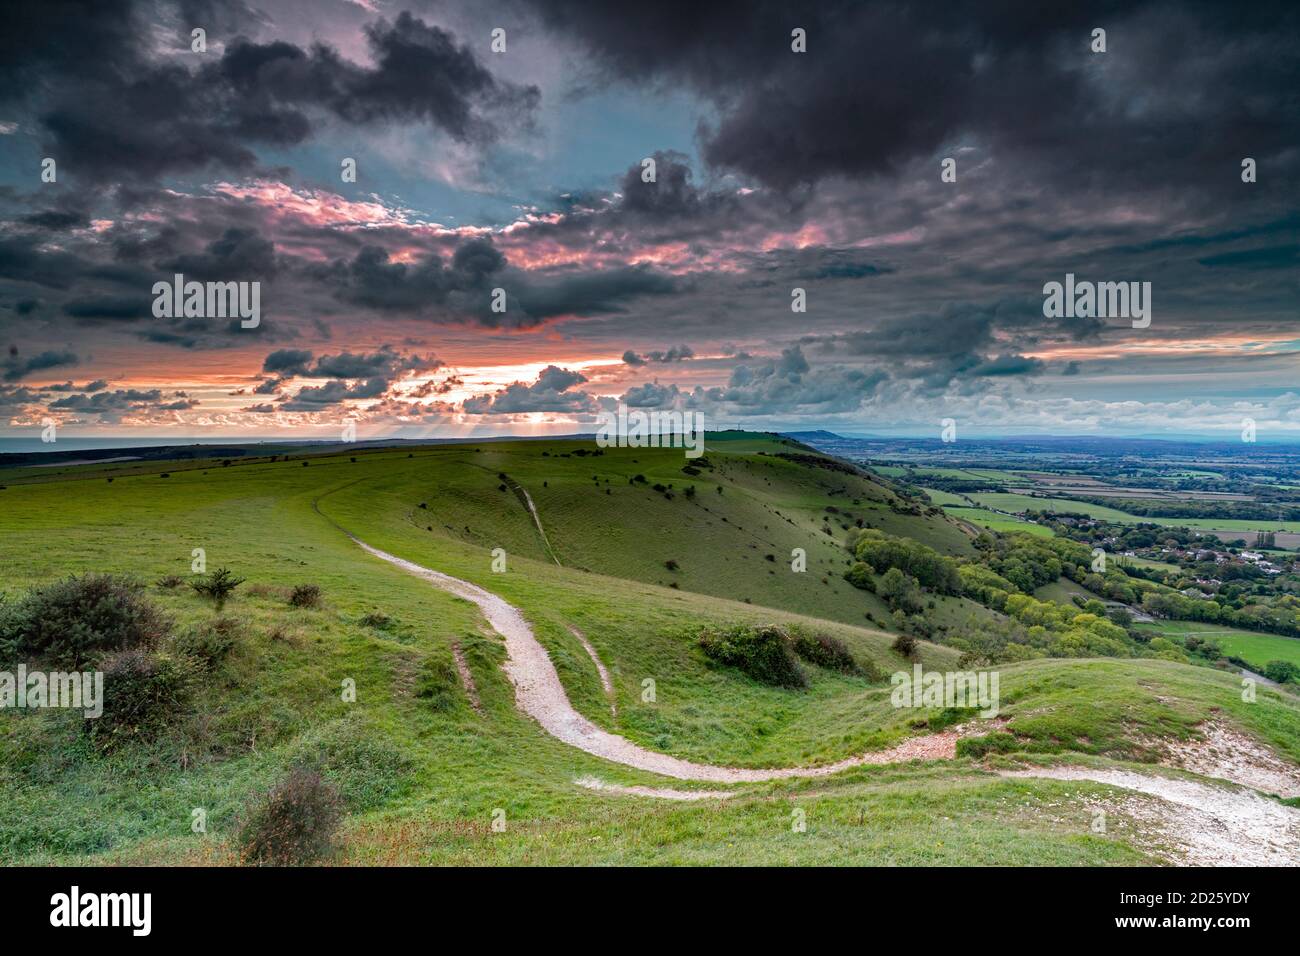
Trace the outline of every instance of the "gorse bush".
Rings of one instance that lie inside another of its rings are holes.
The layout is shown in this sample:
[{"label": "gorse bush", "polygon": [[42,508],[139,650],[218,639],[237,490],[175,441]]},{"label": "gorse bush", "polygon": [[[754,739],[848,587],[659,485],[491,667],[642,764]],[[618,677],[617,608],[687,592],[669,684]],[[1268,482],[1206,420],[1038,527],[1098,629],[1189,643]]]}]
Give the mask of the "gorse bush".
[{"label": "gorse bush", "polygon": [[199,662],[182,654],[156,653],[145,648],[138,647],[106,654],[100,663],[104,676],[103,713],[99,718],[85,721],[85,727],[95,744],[102,749],[109,749],[134,741],[151,739],[169,727],[176,717],[188,709],[198,678]]},{"label": "gorse bush", "polygon": [[785,629],[773,625],[759,626],[738,625],[727,628],[708,628],[701,633],[698,644],[709,659],[719,664],[734,667],[751,678],[767,685],[790,688],[802,688],[807,686],[807,679],[796,660],[792,637]]},{"label": "gorse bush", "polygon": [[257,865],[290,865],[306,863],[328,855],[335,849],[335,836],[342,817],[342,802],[338,791],[316,771],[297,766],[266,792],[254,796],[247,802],[238,824],[236,838],[243,863]]},{"label": "gorse bush", "polygon": [[167,632],[167,621],[137,583],[118,576],[89,574],[70,577],[34,588],[16,602],[0,604],[0,658],[11,660],[21,657],[47,660],[51,663],[70,668],[78,668],[101,652],[154,645]]},{"label": "gorse bush", "polygon": [[320,605],[322,589],[316,584],[299,584],[294,587],[289,598],[289,603],[295,607],[315,608]]}]

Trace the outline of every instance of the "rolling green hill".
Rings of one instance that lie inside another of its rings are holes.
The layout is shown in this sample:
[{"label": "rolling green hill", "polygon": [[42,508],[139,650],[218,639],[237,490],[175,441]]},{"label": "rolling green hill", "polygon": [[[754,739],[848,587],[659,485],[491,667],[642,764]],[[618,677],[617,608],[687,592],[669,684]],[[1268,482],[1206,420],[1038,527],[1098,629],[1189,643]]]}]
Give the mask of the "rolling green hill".
[{"label": "rolling green hill", "polygon": [[[690,790],[697,785],[604,761],[558,741],[516,708],[502,644],[472,605],[368,555],[350,537],[487,589],[519,608],[544,646],[573,705],[589,721],[652,751],[728,767],[817,766],[915,738],[968,716],[894,708],[886,675],[913,665],[891,648],[895,635],[860,625],[889,617],[880,600],[843,582],[845,526],[876,527],[955,554],[970,554],[970,537],[940,513],[917,513],[867,477],[778,455],[804,453],[787,444],[747,435],[733,446],[710,439],[706,463],[690,476],[680,451],[605,450],[576,442],[473,443],[132,470],[89,465],[54,480],[12,481],[0,493],[0,579],[8,599],[71,573],[113,572],[145,581],[176,635],[222,626],[234,646],[206,675],[186,712],[157,736],[107,750],[92,745],[75,713],[0,713],[0,859],[30,863],[234,863],[232,835],[242,801],[300,763],[315,766],[341,790],[348,812],[340,863],[1136,863],[1153,859],[1153,849],[1123,835],[1093,835],[1085,809],[1062,823],[1059,782],[1004,779],[975,754],[941,762],[862,766],[830,776],[746,785],[729,800],[682,803],[589,791],[574,780]],[[1300,703],[1269,690],[1246,706],[1233,675],[1159,660],[1041,660],[1003,666],[999,749],[1103,761],[1151,759],[1150,740],[1185,737],[1214,714],[1300,761]],[[768,686],[706,659],[695,640],[702,627],[744,623],[797,625],[841,639],[865,673],[852,675],[805,664],[810,686],[799,692]],[[195,550],[247,580],[220,612],[188,587]],[[916,659],[929,670],[958,667],[956,651],[922,642]],[[985,608],[944,597],[936,610],[955,626]],[[608,667],[616,713],[604,693],[576,628]],[[319,607],[291,607],[288,589],[307,582],[321,587]],[[456,677],[457,653],[474,680],[477,707]],[[807,839],[792,839],[791,810],[808,814]],[[790,571],[793,548],[807,550],[808,573]],[[207,814],[207,834],[190,831],[195,807]],[[494,548],[505,551],[506,571],[493,571]],[[355,703],[340,694],[344,681],[355,681]],[[503,811],[504,832],[491,829],[494,811]]]}]

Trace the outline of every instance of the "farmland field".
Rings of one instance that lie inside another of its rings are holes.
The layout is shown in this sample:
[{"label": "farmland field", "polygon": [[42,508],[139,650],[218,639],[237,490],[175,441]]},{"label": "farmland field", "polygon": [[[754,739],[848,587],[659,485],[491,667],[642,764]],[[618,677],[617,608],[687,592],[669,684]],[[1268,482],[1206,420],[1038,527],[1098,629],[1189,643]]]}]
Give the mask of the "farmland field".
[{"label": "farmland field", "polygon": [[1051,529],[1035,523],[1021,520],[1011,516],[999,514],[980,508],[956,506],[945,506],[945,512],[955,517],[992,530],[1008,532],[1021,532],[1044,537],[1050,537],[1054,534]]},{"label": "farmland field", "polygon": [[1155,631],[1166,635],[1184,637],[1193,635],[1218,642],[1225,653],[1245,660],[1258,671],[1271,661],[1281,660],[1300,665],[1300,639],[1259,632],[1253,632],[1194,621],[1163,621],[1144,625],[1142,629]]}]

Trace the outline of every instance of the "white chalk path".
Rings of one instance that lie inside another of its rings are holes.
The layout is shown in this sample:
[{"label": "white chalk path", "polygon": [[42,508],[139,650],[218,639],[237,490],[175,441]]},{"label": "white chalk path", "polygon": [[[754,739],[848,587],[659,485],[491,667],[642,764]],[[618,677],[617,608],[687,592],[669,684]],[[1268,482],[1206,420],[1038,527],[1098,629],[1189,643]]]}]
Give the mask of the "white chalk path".
[{"label": "white chalk path", "polygon": [[1179,847],[1184,863],[1202,866],[1300,866],[1300,812],[1243,787],[1214,785],[1187,779],[1140,773],[1128,770],[1059,766],[1001,773],[1006,777],[1096,782],[1156,797],[1162,802],[1150,808],[1131,803],[1124,809],[1137,819],[1157,825]]},{"label": "white chalk path", "polygon": [[492,628],[504,638],[507,654],[504,668],[515,689],[516,707],[536,720],[552,736],[587,753],[615,763],[679,779],[728,783],[742,783],[801,777],[823,777],[857,766],[893,763],[917,759],[952,759],[959,734],[952,730],[911,739],[887,750],[866,753],[823,766],[768,769],[733,768],[697,763],[650,751],[595,725],[573,708],[547,652],[517,608],[481,587],[381,551],[353,538],[365,551],[478,606]]}]

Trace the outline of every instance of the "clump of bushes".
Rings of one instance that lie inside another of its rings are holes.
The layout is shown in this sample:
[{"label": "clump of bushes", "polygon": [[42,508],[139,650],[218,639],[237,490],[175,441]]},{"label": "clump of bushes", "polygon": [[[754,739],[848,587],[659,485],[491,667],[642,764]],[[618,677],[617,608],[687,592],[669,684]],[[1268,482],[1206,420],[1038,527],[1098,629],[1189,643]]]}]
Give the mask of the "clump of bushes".
[{"label": "clump of bushes", "polygon": [[158,579],[155,583],[156,587],[166,590],[175,589],[184,583],[184,579],[178,575],[174,574],[169,574]]},{"label": "clump of bushes", "polygon": [[161,612],[142,592],[141,585],[126,578],[108,574],[88,574],[80,576],[74,575],[49,584],[35,587],[16,602],[0,605],[0,659],[30,658],[41,659],[69,668],[78,668],[100,652],[154,646],[166,633],[168,624]]},{"label": "clump of bushes", "polygon": [[793,632],[793,649],[797,655],[812,664],[831,670],[854,674],[860,673],[860,668],[844,643],[835,637],[822,633],[809,633],[800,629]]},{"label": "clump of bushes", "polygon": [[83,725],[97,747],[107,750],[133,741],[150,739],[169,726],[174,717],[187,709],[198,680],[199,662],[183,654],[156,653],[143,646],[107,653],[98,664],[104,675],[103,713],[97,719],[86,720]]},{"label": "clump of bushes", "polygon": [[214,601],[219,610],[229,596],[245,579],[235,577],[229,569],[223,567],[215,570],[209,575],[191,583],[191,585],[197,593]]},{"label": "clump of bushes", "polygon": [[1280,684],[1285,683],[1293,683],[1300,684],[1300,666],[1288,661],[1275,660],[1269,662],[1263,670],[1263,676]]},{"label": "clump of bushes", "polygon": [[238,823],[236,840],[240,850],[241,862],[254,865],[291,865],[307,863],[330,854],[335,848],[336,835],[342,816],[342,802],[337,789],[314,770],[296,766],[282,779],[264,793],[254,795],[246,804]]},{"label": "clump of bushes", "polygon": [[892,645],[892,649],[901,655],[906,658],[911,658],[916,651],[917,643],[916,637],[907,633],[900,633],[895,639]]},{"label": "clump of bushes", "polygon": [[299,584],[294,587],[289,598],[289,602],[293,607],[314,608],[320,606],[321,594],[321,588],[314,584]]},{"label": "clump of bushes", "polygon": [[773,625],[758,626],[737,625],[732,627],[706,629],[699,638],[698,644],[709,659],[721,665],[735,667],[751,678],[767,685],[789,688],[804,688],[808,682],[796,659],[791,635],[783,628]]}]

